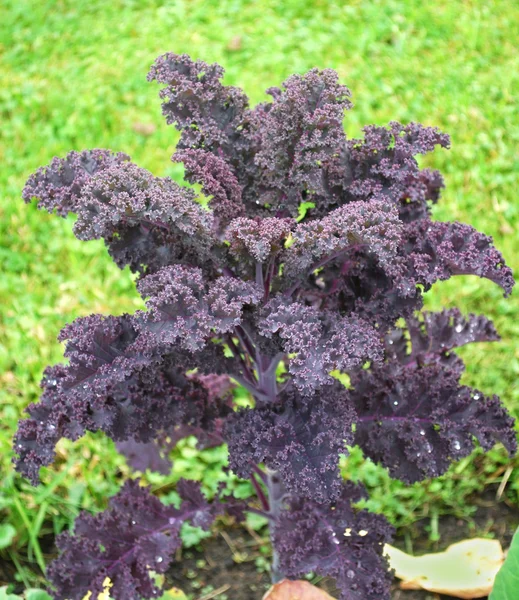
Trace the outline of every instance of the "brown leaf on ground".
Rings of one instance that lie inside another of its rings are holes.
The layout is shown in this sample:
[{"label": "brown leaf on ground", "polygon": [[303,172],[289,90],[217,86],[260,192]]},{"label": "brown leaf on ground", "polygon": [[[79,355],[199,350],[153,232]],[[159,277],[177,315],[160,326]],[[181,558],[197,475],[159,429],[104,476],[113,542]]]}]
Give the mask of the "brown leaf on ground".
[{"label": "brown leaf on ground", "polygon": [[306,581],[296,580],[297,581],[284,580],[276,584],[264,595],[263,600],[334,600],[330,595]]},{"label": "brown leaf on ground", "polygon": [[237,51],[241,49],[242,47],[242,40],[241,36],[238,35],[231,38],[227,45],[227,50],[232,51]]},{"label": "brown leaf on ground", "polygon": [[147,137],[152,135],[156,130],[156,126],[151,123],[147,123],[135,122],[132,127],[134,132],[140,135]]}]

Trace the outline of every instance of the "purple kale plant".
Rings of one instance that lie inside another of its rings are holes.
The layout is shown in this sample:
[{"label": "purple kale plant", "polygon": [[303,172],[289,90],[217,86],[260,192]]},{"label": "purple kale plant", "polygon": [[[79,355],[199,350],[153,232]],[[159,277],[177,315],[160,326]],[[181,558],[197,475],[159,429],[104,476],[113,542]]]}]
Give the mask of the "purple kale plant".
[{"label": "purple kale plant", "polygon": [[[399,479],[410,483],[445,473],[450,463],[470,454],[476,441],[486,450],[500,441],[511,454],[517,450],[513,421],[496,396],[489,397],[459,383],[464,366],[455,349],[468,343],[499,339],[490,320],[452,308],[436,313],[423,311],[423,295],[437,281],[463,274],[489,278],[509,294],[513,286],[513,275],[489,237],[462,223],[433,221],[430,207],[438,201],[444,183],[439,172],[420,168],[416,156],[450,144],[448,136],[429,126],[391,122],[388,127],[366,126],[362,139],[347,139],[342,126],[344,111],[351,108],[349,91],[328,68],[289,77],[280,87],[266,90],[272,99],[251,109],[242,90],[222,84],[223,68],[169,52],[156,60],[147,79],[161,83],[162,114],[182,133],[172,161],[184,163],[186,181],[200,185],[201,193],[154,175],[132,163],[127,155],[100,149],[72,152],[30,176],[22,197],[59,216],[77,215],[73,231],[82,241],[102,238],[117,265],[137,273],[137,287],[148,309],[118,316],[90,315],[67,325],[60,334],[68,361],[44,371],[41,402],[31,405],[14,439],[18,471],[37,484],[39,467],[53,462],[55,444],[62,438],[76,440],[87,431],[105,431],[137,469],[169,470],[167,452],[182,438],[195,434],[201,447],[228,443],[230,468],[241,478],[251,478],[260,503],[248,507],[221,492],[209,503],[194,482],[179,483],[180,507],[167,507],[134,480],[126,483],[103,514],[79,517],[73,531],[57,538],[61,555],[47,570],[55,598],[79,600],[90,590],[95,598],[109,577],[114,600],[151,598],[160,594],[152,575],[167,570],[180,543],[179,530],[184,521],[208,529],[216,516],[227,511],[239,518],[247,508],[268,517],[273,545],[272,579],[297,578],[311,572],[335,578],[343,600],[388,599],[391,578],[382,548],[392,532],[384,518],[356,507],[366,490],[340,478],[338,459],[353,444]],[[253,398],[250,409],[233,406],[232,386],[242,384]],[[348,386],[338,382],[337,373],[347,374]]]}]

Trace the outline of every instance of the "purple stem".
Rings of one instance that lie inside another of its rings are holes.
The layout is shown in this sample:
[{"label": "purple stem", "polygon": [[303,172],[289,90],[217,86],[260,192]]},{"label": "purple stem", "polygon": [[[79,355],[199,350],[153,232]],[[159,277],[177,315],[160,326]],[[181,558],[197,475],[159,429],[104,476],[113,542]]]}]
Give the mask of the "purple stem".
[{"label": "purple stem", "polygon": [[410,421],[418,423],[425,423],[430,424],[435,422],[432,419],[413,417],[408,416],[404,417],[395,416],[387,415],[372,415],[374,416],[358,417],[357,422],[361,423],[377,421]]},{"label": "purple stem", "polygon": [[268,500],[259,483],[256,478],[255,474],[253,472],[250,477],[253,486],[259,499],[261,504],[264,511],[269,511],[269,504]]},{"label": "purple stem", "polygon": [[258,391],[271,402],[275,402],[279,392],[277,382],[276,371],[277,367],[284,356],[284,354],[280,353],[273,357],[267,357],[258,353],[256,360],[256,365],[258,373]]},{"label": "purple stem", "polygon": [[285,488],[279,473],[275,471],[267,471],[267,486],[269,505],[270,507],[269,514],[272,520],[270,527],[270,532],[272,544],[272,554],[271,577],[273,583],[277,583],[283,579],[284,575],[281,569],[280,564],[279,556],[276,550],[273,540],[275,524],[283,508],[283,504],[286,494]]},{"label": "purple stem", "polygon": [[255,464],[253,464],[252,469],[252,470],[266,486],[267,483],[267,474]]},{"label": "purple stem", "polygon": [[256,284],[261,287],[264,288],[265,284],[263,274],[263,268],[262,263],[258,262],[256,262],[255,267],[255,274]]},{"label": "purple stem", "polygon": [[[250,387],[255,385],[255,378],[254,374],[247,363],[242,356],[234,341],[230,335],[227,338],[227,342],[233,354],[240,362],[242,366],[243,372],[243,378],[239,379],[246,381],[247,385],[243,384],[241,380],[240,382],[251,391],[257,389],[254,387]],[[233,375],[234,378],[238,380],[238,377]]]},{"label": "purple stem", "polygon": [[256,353],[256,348],[253,339],[243,326],[240,325],[235,328],[235,333],[244,349],[252,359]]},{"label": "purple stem", "polygon": [[266,272],[266,276],[264,286],[264,302],[267,302],[270,294],[270,290],[275,271],[276,266],[276,262],[275,257],[271,257],[271,258],[267,266]]}]

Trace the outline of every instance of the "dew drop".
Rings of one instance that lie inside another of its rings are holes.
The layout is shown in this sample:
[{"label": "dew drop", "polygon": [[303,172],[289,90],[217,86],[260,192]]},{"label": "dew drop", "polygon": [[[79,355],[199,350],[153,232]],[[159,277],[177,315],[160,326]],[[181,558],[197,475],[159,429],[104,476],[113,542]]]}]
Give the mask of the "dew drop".
[{"label": "dew drop", "polygon": [[418,451],[416,454],[416,457],[420,457],[421,455],[420,451],[419,453]]},{"label": "dew drop", "polygon": [[135,519],[134,521],[133,519],[131,522],[132,525],[135,525],[136,523]]},{"label": "dew drop", "polygon": [[49,424],[48,426],[48,430],[50,431],[54,431],[56,428],[56,426],[52,424]]},{"label": "dew drop", "polygon": [[480,395],[481,394],[477,393],[475,394],[474,394],[473,398],[475,399],[473,400],[478,400],[480,399]]},{"label": "dew drop", "polygon": [[20,449],[24,448],[23,447],[23,445],[22,444],[18,444],[17,448],[18,447]]},{"label": "dew drop", "polygon": [[424,436],[425,434],[425,432],[422,428],[420,431],[420,435]]},{"label": "dew drop", "polygon": [[461,446],[460,442],[457,440],[456,440],[453,445],[455,450],[460,450]]},{"label": "dew drop", "polygon": [[393,345],[394,343],[394,341],[393,340],[389,340],[389,345]]},{"label": "dew drop", "polygon": [[458,333],[461,333],[463,329],[463,326],[460,324],[459,324],[455,327],[455,331]]},{"label": "dew drop", "polygon": [[399,402],[398,404],[398,401],[395,400],[393,403],[394,406],[398,406]]},{"label": "dew drop", "polygon": [[353,579],[355,576],[355,575],[354,571],[350,569],[350,570],[347,571],[346,575],[349,579]]},{"label": "dew drop", "polygon": [[163,558],[161,556],[157,556],[156,558],[156,562],[158,563],[162,563],[163,562]]}]

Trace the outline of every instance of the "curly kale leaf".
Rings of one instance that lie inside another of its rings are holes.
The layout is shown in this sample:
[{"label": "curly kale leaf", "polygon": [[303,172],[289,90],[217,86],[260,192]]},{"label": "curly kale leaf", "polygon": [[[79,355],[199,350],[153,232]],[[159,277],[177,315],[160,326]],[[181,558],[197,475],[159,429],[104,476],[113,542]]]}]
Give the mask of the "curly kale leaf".
[{"label": "curly kale leaf", "polygon": [[[47,368],[42,382],[43,392],[40,403],[29,405],[29,418],[21,421],[15,439],[15,450],[19,456],[16,460],[18,470],[31,479],[33,483],[37,482],[39,468],[53,461],[55,444],[61,437],[76,440],[87,431],[102,430],[117,441],[149,442],[165,429],[181,426],[203,427],[210,432],[221,412],[201,381],[185,375],[186,370],[198,364],[199,357],[178,352],[157,356],[137,333],[128,314],[121,317],[104,317],[94,315],[76,320],[62,331],[60,339],[68,340],[65,353],[70,363]],[[212,369],[215,365],[207,355],[207,367]]]},{"label": "curly kale leaf", "polygon": [[[418,363],[423,364],[436,359],[446,362],[453,356],[450,351],[469,343],[500,340],[500,338],[492,322],[483,315],[468,314],[465,318],[459,310],[454,308],[436,312],[426,311],[406,318],[406,329],[395,329],[387,336],[386,345],[388,353],[397,357],[402,364]],[[407,330],[409,341],[404,337]]]},{"label": "curly kale leaf", "polygon": [[247,115],[244,133],[254,151],[252,173],[254,184],[246,187],[245,198],[251,205],[268,206],[272,212],[277,211],[285,216],[297,216],[300,203],[308,200],[318,206],[327,207],[340,188],[344,177],[344,170],[348,171],[348,156],[342,124],[345,109],[351,108],[350,91],[339,83],[337,74],[331,69],[320,70],[312,69],[304,75],[293,75],[284,82],[281,88],[271,88],[267,91],[272,97],[272,102],[259,105]]},{"label": "curly kale leaf", "polygon": [[320,387],[333,381],[329,374],[332,370],[349,370],[363,364],[366,360],[377,361],[381,360],[383,350],[380,332],[369,323],[353,315],[349,317],[339,317],[299,303],[274,298],[264,309],[263,316],[259,319],[258,327],[261,334],[268,338],[275,336],[280,338],[284,352],[290,355],[289,364],[289,371],[293,378],[294,385],[304,393],[309,394]]},{"label": "curly kale leaf", "polygon": [[252,465],[263,462],[268,468],[279,472],[286,487],[290,492],[303,495],[318,502],[328,502],[340,493],[340,479],[338,467],[338,455],[345,452],[345,445],[353,440],[352,426],[355,416],[347,394],[340,386],[332,385],[322,389],[320,393],[311,397],[305,397],[293,390],[280,394],[279,403],[240,411],[227,424],[226,435],[229,446],[231,468],[241,477],[250,477]]},{"label": "curly kale leaf", "polygon": [[23,199],[28,203],[35,197],[38,201],[38,208],[45,209],[50,212],[55,210],[59,215],[64,217],[71,212],[76,212],[79,207],[82,190],[91,177],[112,166],[117,166],[131,159],[126,154],[113,152],[105,149],[95,149],[80,152],[72,151],[63,159],[55,157],[48,166],[39,168],[28,180],[22,193]]},{"label": "curly kale leaf", "polygon": [[159,95],[163,99],[162,110],[168,124],[173,124],[182,133],[178,148],[204,148],[215,152],[219,149],[228,154],[232,154],[232,146],[239,134],[238,129],[242,122],[244,112],[248,106],[247,96],[238,88],[231,86],[224,86],[221,82],[225,69],[216,64],[208,64],[200,60],[195,61],[185,54],[166,53],[156,60],[148,75],[148,81],[156,81],[164,86]]},{"label": "curly kale leaf", "polygon": [[341,593],[340,600],[389,600],[392,577],[382,549],[392,536],[392,528],[382,516],[355,509],[351,505],[366,496],[365,491],[349,482],[342,485],[339,497],[331,504],[319,504],[306,498],[291,496],[286,500],[286,506],[273,525],[273,537],[274,547],[278,554],[281,570],[288,578],[299,578],[310,572],[334,578]]},{"label": "curly kale leaf", "polygon": [[502,288],[506,296],[511,293],[514,283],[512,271],[505,263],[502,255],[492,244],[492,238],[479,232],[469,225],[459,223],[435,222],[423,219],[406,227],[404,252],[410,262],[411,276],[428,290],[436,281],[449,279],[452,275],[474,275],[491,280]]},{"label": "curly kale leaf", "polygon": [[357,414],[355,441],[369,458],[384,465],[393,477],[409,483],[444,474],[451,462],[469,455],[473,449],[475,439],[486,451],[500,441],[511,454],[516,453],[517,445],[513,420],[496,396],[486,397],[479,391],[460,385],[458,371],[442,364],[431,364],[426,366],[402,365],[394,360],[382,365],[360,372],[352,378],[353,391],[352,396]]},{"label": "curly kale leaf", "polygon": [[231,219],[244,215],[245,209],[242,202],[242,192],[241,187],[232,169],[226,161],[221,157],[202,149],[188,149],[177,151],[173,156],[174,162],[183,162],[185,169],[185,179],[191,183],[202,183],[202,192],[207,196],[211,197],[209,204],[221,230]]},{"label": "curly kale leaf", "polygon": [[49,565],[47,575],[54,589],[53,596],[56,600],[81,600],[90,591],[94,599],[104,591],[108,577],[110,596],[116,600],[138,600],[157,597],[161,590],[156,586],[152,573],[165,573],[176,550],[181,547],[180,528],[184,522],[207,530],[215,517],[223,511],[223,506],[217,502],[210,504],[205,500],[197,483],[181,480],[176,486],[182,501],[179,508],[164,505],[146,488],[140,487],[136,481],[127,481],[119,493],[110,500],[109,507],[105,512],[92,516],[84,513],[76,519],[73,533],[63,533],[56,539],[61,556]]},{"label": "curly kale leaf", "polygon": [[450,145],[449,136],[432,127],[426,127],[416,123],[405,125],[392,121],[388,127],[370,126],[364,127],[364,139],[349,140],[351,179],[343,198],[350,201],[368,199],[393,202],[398,207],[400,217],[405,223],[426,217],[429,213],[429,203],[437,202],[444,184],[443,179],[439,172],[428,169],[420,169],[414,155],[430,153],[438,145],[447,149]]},{"label": "curly kale leaf", "polygon": [[207,286],[201,269],[178,266],[166,268],[141,280],[138,285],[139,291],[147,300],[148,312],[138,312],[136,320],[137,327],[145,334],[151,334],[156,342],[174,348],[177,344],[190,351],[200,350],[206,344],[211,336],[229,332],[241,322],[243,308],[247,305],[254,305],[263,297],[263,291],[254,284],[223,275]]}]

